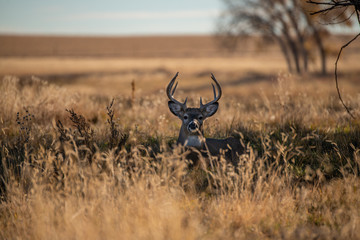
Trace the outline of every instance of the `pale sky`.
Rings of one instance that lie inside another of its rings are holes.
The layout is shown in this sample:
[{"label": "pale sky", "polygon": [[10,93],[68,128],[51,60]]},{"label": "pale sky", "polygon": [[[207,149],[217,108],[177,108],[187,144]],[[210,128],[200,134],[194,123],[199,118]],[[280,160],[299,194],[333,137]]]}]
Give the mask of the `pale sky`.
[{"label": "pale sky", "polygon": [[205,34],[214,32],[216,21],[221,11],[221,0],[107,0],[60,0],[56,1],[52,0],[0,0],[0,34],[34,34],[107,35],[134,35],[169,34]]}]

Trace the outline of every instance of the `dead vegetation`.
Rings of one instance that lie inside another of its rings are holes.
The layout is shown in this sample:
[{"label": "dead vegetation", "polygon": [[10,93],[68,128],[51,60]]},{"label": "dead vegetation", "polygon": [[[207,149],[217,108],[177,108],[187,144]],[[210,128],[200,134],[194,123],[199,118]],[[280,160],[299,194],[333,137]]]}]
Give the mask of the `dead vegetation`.
[{"label": "dead vegetation", "polygon": [[[349,119],[335,96],[329,98],[329,93],[334,93],[334,89],[317,87],[317,82],[297,81],[285,75],[278,77],[277,83],[262,90],[247,88],[247,93],[239,92],[221,100],[218,116],[205,123],[205,133],[212,137],[223,138],[231,135],[241,140],[246,147],[246,152],[240,157],[238,166],[227,165],[223,158],[212,160],[209,166],[202,164],[190,168],[183,152],[174,146],[179,127],[178,121],[171,116],[167,108],[166,97],[163,91],[141,97],[118,96],[114,99],[100,95],[77,94],[35,78],[26,82],[13,77],[5,77],[0,84],[0,132],[1,186],[0,239],[161,239],[265,239],[360,239],[360,183],[359,179],[360,161],[360,126],[358,121]],[[359,116],[359,94],[350,94],[347,98],[355,114]],[[358,90],[357,85],[352,83],[345,89],[349,92]],[[197,105],[196,98],[190,95],[189,105]]]}]

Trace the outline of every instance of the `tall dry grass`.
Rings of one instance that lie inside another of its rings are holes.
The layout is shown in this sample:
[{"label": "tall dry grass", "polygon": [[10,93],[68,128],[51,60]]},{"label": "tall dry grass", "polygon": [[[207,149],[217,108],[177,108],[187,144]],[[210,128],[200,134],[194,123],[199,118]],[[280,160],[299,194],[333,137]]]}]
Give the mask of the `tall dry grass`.
[{"label": "tall dry grass", "polygon": [[[219,113],[207,122],[204,130],[207,136],[219,137],[234,136],[243,142],[247,150],[241,155],[237,166],[228,165],[223,158],[201,159],[199,164],[191,166],[182,149],[174,146],[180,123],[169,114],[163,92],[134,99],[118,96],[113,103],[109,96],[76,94],[37,79],[20,81],[14,77],[6,77],[1,82],[0,108],[1,176],[0,238],[5,239],[265,239],[359,239],[360,199],[359,169],[360,165],[360,131],[359,122],[349,120],[336,99],[317,94],[319,89],[313,87],[315,83],[309,83],[312,91],[304,91],[304,82],[298,82],[287,76],[280,76],[274,89],[266,89],[256,95],[222,98]],[[352,95],[347,98],[358,116],[359,112],[359,95]]]}]

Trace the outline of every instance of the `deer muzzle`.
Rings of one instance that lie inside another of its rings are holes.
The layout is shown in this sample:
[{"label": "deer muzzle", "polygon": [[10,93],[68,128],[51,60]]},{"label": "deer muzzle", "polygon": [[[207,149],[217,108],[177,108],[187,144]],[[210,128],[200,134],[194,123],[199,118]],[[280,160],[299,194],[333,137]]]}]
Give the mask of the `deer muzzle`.
[{"label": "deer muzzle", "polygon": [[199,121],[194,120],[192,121],[188,124],[187,128],[190,133],[197,133],[199,131],[200,125],[198,122]]}]

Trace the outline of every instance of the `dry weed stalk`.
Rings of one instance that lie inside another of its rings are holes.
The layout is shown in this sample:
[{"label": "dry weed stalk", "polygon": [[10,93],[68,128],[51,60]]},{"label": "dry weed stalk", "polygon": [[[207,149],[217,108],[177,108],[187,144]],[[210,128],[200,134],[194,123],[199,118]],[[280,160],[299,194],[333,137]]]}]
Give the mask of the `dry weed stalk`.
[{"label": "dry weed stalk", "polygon": [[108,117],[107,122],[109,124],[110,136],[109,145],[110,149],[117,147],[116,148],[116,153],[118,153],[122,146],[124,146],[128,138],[128,134],[126,133],[121,133],[119,129],[118,130],[119,126],[116,123],[114,119],[114,100],[116,99],[112,99],[110,103],[106,108]]},{"label": "dry weed stalk", "polygon": [[131,102],[132,106],[134,106],[135,100],[135,80],[132,80],[131,85]]}]

